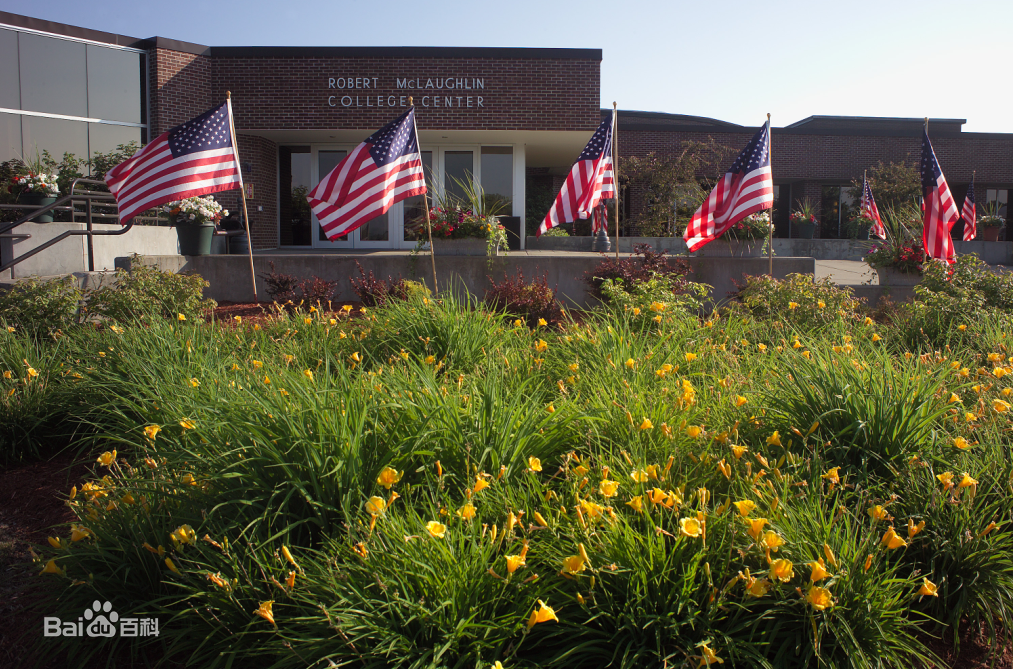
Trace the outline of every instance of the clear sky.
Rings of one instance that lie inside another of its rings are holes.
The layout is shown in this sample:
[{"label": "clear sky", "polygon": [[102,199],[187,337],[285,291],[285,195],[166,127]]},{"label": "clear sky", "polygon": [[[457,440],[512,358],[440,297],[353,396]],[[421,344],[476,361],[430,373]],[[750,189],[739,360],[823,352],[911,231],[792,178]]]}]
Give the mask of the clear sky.
[{"label": "clear sky", "polygon": [[554,2],[550,0],[520,0],[493,2],[450,0],[380,1],[262,0],[100,0],[96,2],[0,0],[1,10],[142,38],[160,36],[207,45],[386,46],[493,46],[603,48],[601,87],[603,108],[617,100],[620,109],[700,115],[758,127],[770,112],[774,126],[783,126],[813,115],[835,115],[964,118],[966,132],[1013,132],[1013,39],[1013,0],[893,0],[729,2],[642,0],[638,2]]}]

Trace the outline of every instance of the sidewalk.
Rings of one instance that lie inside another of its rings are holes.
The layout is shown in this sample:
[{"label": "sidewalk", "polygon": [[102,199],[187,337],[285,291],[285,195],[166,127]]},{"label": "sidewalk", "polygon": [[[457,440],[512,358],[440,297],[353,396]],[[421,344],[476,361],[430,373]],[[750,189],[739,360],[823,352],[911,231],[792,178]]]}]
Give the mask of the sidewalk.
[{"label": "sidewalk", "polygon": [[834,283],[841,285],[856,285],[867,284],[878,285],[878,274],[863,261],[833,260],[817,260],[815,262],[815,279],[830,277]]}]

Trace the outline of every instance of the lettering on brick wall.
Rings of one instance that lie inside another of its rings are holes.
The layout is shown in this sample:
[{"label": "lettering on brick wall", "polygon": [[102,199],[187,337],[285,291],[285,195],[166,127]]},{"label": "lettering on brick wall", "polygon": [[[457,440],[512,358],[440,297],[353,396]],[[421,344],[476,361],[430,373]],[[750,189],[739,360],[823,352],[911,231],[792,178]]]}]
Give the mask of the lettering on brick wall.
[{"label": "lettering on brick wall", "polygon": [[415,104],[423,107],[440,108],[483,109],[488,106],[488,99],[485,94],[485,80],[481,77],[438,76],[434,77],[397,77],[390,82],[381,77],[365,76],[343,76],[327,78],[327,87],[335,92],[327,97],[328,106],[337,108],[392,107],[408,107],[408,96],[414,96]]}]

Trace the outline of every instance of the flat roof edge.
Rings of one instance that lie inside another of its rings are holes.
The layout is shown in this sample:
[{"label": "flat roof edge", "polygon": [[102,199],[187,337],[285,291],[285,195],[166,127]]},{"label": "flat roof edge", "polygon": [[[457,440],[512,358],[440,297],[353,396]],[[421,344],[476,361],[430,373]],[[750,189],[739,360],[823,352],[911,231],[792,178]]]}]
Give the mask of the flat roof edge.
[{"label": "flat roof edge", "polygon": [[510,47],[384,47],[318,46],[314,47],[292,46],[227,46],[209,48],[212,57],[234,58],[243,57],[250,58],[305,57],[375,57],[398,58],[452,58],[581,60],[602,61],[602,49],[542,48]]},{"label": "flat roof edge", "polygon": [[0,23],[15,27],[67,37],[119,46],[143,49],[143,40],[137,38],[50,21],[8,12],[0,11]]}]

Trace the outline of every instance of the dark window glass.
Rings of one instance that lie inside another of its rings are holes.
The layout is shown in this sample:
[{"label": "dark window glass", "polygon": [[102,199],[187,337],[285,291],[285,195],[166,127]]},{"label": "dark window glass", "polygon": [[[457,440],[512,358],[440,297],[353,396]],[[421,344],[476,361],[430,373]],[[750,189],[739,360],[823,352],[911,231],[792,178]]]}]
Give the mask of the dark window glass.
[{"label": "dark window glass", "polygon": [[823,186],[821,194],[821,209],[819,231],[820,238],[831,239],[839,238],[840,234],[840,186]]},{"label": "dark window glass", "polygon": [[[404,241],[415,241],[417,233],[426,236],[425,226],[425,210],[423,200],[423,196],[415,196],[404,200]],[[432,151],[422,151],[421,156],[426,179],[427,189],[431,189],[433,184],[432,175]]]},{"label": "dark window glass", "polygon": [[481,147],[481,184],[484,191],[487,203],[500,202],[504,205],[498,213],[505,216],[513,216],[512,200],[513,194],[513,147]]},{"label": "dark window glass", "polygon": [[309,189],[311,156],[309,147],[292,147],[284,146],[279,148],[279,178],[280,200],[279,204],[280,242],[281,246],[302,245],[309,245],[311,241],[310,230],[310,211],[305,196]]},{"label": "dark window glass", "polygon": [[60,161],[65,153],[69,153],[81,160],[88,160],[88,124],[80,121],[71,121],[41,117],[23,116],[22,121],[24,150],[27,155],[33,158],[37,149],[40,155],[47,150],[55,160]]},{"label": "dark window glass", "polygon": [[466,183],[471,179],[474,172],[474,156],[472,151],[445,151],[444,156],[444,187],[448,196],[460,200],[464,199],[463,191],[458,182]]},{"label": "dark window glass", "polygon": [[142,123],[141,112],[141,54],[97,46],[87,45],[87,69],[88,117],[137,123]]},{"label": "dark window glass", "polygon": [[789,219],[790,214],[791,184],[776,184],[773,186],[774,192],[773,214],[774,232],[774,236],[780,238],[785,238],[789,237],[790,230]]},{"label": "dark window glass", "polygon": [[85,44],[25,33],[19,33],[19,51],[22,109],[50,113],[86,117],[88,112],[86,53]]},{"label": "dark window glass", "polygon": [[132,141],[139,145],[141,141],[141,128],[91,123],[89,123],[89,149],[92,156],[96,153],[109,153],[118,149],[119,145],[125,145]]},{"label": "dark window glass", "polygon": [[14,31],[0,29],[0,107],[12,109],[20,109],[20,90],[18,64],[18,34]]},{"label": "dark window glass", "polygon": [[4,113],[0,113],[0,162],[15,159],[19,159],[23,157],[22,146],[21,117],[20,115]]}]

